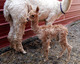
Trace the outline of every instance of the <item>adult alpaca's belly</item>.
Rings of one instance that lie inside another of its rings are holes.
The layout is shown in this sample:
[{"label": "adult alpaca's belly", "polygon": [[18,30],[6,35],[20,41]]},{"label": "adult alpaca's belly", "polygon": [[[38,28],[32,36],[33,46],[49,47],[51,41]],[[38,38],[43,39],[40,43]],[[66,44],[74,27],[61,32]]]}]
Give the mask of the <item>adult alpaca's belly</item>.
[{"label": "adult alpaca's belly", "polygon": [[40,11],[39,16],[39,20],[42,20],[47,19],[50,12],[51,11]]}]

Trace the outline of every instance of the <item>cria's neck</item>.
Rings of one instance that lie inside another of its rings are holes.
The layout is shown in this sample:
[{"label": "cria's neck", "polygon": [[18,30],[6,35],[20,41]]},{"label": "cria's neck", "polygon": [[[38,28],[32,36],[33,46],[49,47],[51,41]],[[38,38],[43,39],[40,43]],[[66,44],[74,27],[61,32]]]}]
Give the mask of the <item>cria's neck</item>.
[{"label": "cria's neck", "polygon": [[31,27],[35,33],[38,33],[39,29],[38,21],[38,17],[36,20],[31,22]]}]

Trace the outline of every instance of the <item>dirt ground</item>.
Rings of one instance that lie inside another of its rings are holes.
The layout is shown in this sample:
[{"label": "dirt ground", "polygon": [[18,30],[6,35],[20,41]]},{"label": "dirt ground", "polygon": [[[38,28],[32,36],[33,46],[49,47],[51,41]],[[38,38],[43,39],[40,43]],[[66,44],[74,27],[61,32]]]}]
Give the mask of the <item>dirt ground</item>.
[{"label": "dirt ground", "polygon": [[[53,40],[55,43],[54,47],[52,44],[51,47],[51,48],[49,52],[49,57],[48,55],[49,59],[47,62],[42,61],[44,60],[44,57],[42,57],[41,50],[41,42],[36,36],[35,40],[34,38],[30,39],[30,42],[26,43],[28,42],[25,40],[25,44],[23,45],[25,50],[27,51],[27,54],[22,54],[17,52],[12,49],[8,51],[1,54],[0,57],[0,64],[66,64],[66,62],[65,60],[67,59],[67,49],[65,52],[63,56],[59,59],[57,59],[57,55],[58,57],[60,50],[61,52],[61,46],[57,42]],[[67,64],[80,64],[80,21],[77,21],[72,23],[68,25],[67,25],[69,32],[68,36],[68,40],[69,44],[73,47],[71,52],[71,56],[70,60]]]}]

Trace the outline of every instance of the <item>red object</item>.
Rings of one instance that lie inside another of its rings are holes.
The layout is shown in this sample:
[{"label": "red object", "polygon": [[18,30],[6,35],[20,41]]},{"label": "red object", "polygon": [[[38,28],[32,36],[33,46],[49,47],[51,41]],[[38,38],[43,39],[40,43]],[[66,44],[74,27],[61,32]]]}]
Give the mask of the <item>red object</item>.
[{"label": "red object", "polygon": [[61,1],[63,0],[58,0]]},{"label": "red object", "polygon": [[[71,7],[69,11],[67,12],[66,13],[65,17],[64,19],[64,15],[63,15],[52,24],[61,24],[65,25],[75,21],[78,20],[80,20],[80,0],[73,0],[72,6]],[[8,42],[7,37],[9,30],[9,25],[5,20],[4,16],[3,15],[3,7],[5,0],[0,0],[0,48],[4,47],[9,45],[9,40]],[[27,23],[24,37],[23,36],[23,40],[33,36],[35,35],[31,29],[30,27],[30,23],[31,22]],[[46,22],[43,21],[39,23],[41,24],[39,25],[42,25]],[[58,0],[61,1],[63,0]]]}]

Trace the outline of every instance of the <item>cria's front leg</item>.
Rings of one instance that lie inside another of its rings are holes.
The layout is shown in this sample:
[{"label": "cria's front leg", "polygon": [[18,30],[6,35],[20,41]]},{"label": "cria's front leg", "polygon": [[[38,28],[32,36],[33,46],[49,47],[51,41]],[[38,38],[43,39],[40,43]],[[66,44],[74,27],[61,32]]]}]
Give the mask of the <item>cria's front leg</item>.
[{"label": "cria's front leg", "polygon": [[46,41],[48,42],[43,42],[42,44],[44,53],[44,57],[45,57],[44,61],[47,61],[48,59],[48,55],[49,51],[50,41]]}]

